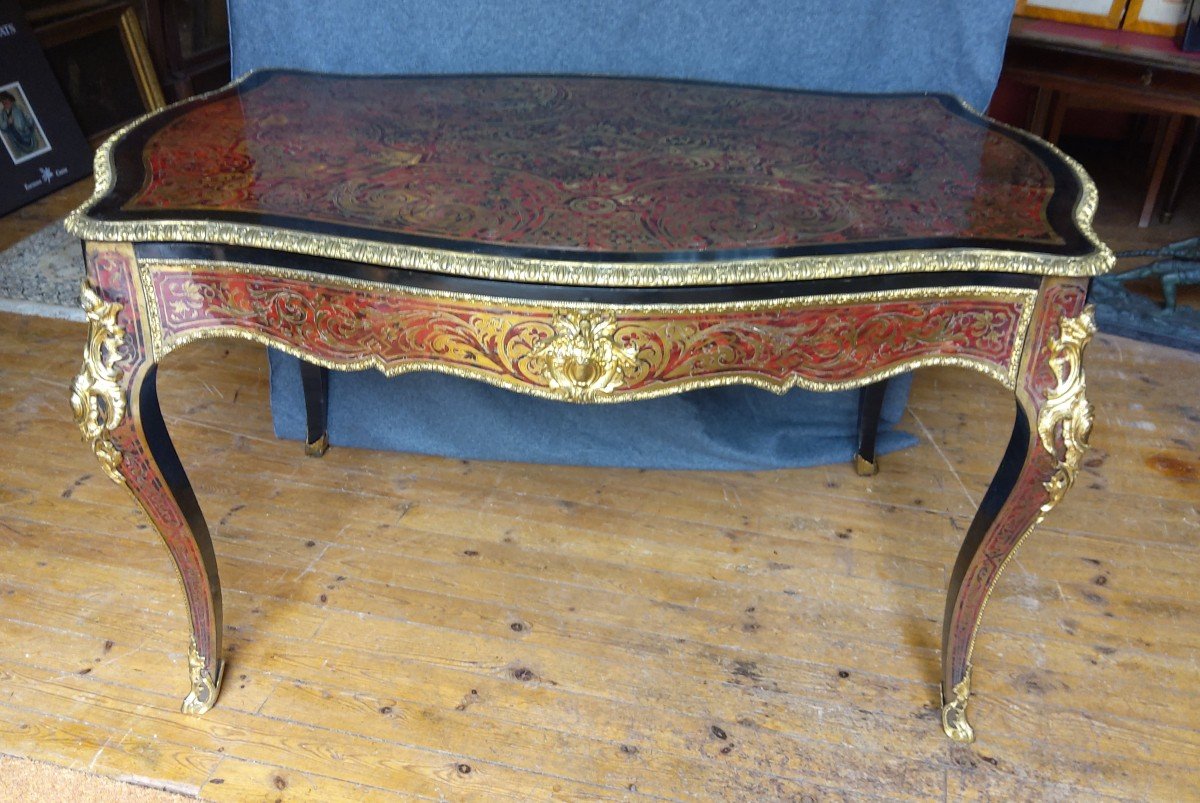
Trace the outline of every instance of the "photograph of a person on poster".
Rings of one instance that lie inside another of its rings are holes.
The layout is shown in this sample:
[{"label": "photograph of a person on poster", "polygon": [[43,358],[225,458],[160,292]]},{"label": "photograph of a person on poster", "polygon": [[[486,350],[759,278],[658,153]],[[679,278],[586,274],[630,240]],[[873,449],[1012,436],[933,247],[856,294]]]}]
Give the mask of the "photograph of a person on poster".
[{"label": "photograph of a person on poster", "polygon": [[0,86],[0,136],[10,157],[15,164],[19,164],[51,150],[51,147],[19,83]]}]

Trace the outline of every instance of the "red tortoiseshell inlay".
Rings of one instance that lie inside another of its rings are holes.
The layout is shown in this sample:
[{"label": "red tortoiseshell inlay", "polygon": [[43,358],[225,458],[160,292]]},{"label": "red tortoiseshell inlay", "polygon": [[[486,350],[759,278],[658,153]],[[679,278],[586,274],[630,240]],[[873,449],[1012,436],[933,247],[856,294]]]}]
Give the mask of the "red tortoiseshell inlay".
[{"label": "red tortoiseshell inlay", "polygon": [[[689,311],[619,310],[612,340],[637,361],[612,396],[702,377],[756,376],[781,383],[794,376],[828,384],[853,380],[931,355],[957,355],[996,367],[998,375],[1007,377],[1020,330],[1021,300],[920,298],[852,303],[815,302],[810,305],[758,310]],[[362,364],[369,358],[384,369],[434,362],[501,379],[504,383],[546,388],[549,382],[536,357],[536,347],[556,334],[554,310],[503,301],[433,298],[382,288],[375,290],[198,268],[185,270],[155,270],[152,277],[162,337],[165,342],[221,326],[256,333],[337,364]]]},{"label": "red tortoiseshell inlay", "polygon": [[1063,241],[1046,219],[1055,181],[1046,165],[1012,135],[989,128],[929,97],[866,97],[808,94],[661,81],[535,77],[499,78],[361,79],[281,73],[190,107],[150,138],[144,149],[145,182],[121,207],[128,212],[175,212],[183,219],[213,212],[242,214],[249,223],[263,216],[344,227],[459,244],[637,256],[714,250],[771,249],[946,238],[1060,245]]}]

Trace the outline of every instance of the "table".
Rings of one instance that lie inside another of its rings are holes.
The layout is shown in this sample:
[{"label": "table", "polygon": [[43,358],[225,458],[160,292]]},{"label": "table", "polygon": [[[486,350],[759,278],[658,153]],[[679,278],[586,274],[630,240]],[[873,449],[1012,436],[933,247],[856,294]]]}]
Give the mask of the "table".
[{"label": "table", "polygon": [[1092,421],[1081,360],[1095,325],[1085,302],[1089,277],[1110,270],[1113,255],[1090,231],[1097,190],[1075,162],[1027,134],[991,123],[949,96],[819,94],[674,81],[538,76],[355,78],[269,71],[135,122],[111,138],[96,156],[96,194],[67,223],[85,242],[87,276],[81,292],[90,332],[71,400],[82,434],[109,476],[130,491],[160,533],[182,576],[191,623],[190,684],[183,711],[201,714],[215,704],[223,671],[220,582],[208,528],[158,409],[155,366],[167,354],[201,338],[242,338],[284,349],[321,368],[443,371],[533,395],[579,403],[619,402],[716,385],[743,383],[774,391],[860,387],[921,366],[950,364],[980,371],[1013,391],[1017,414],[1008,450],[962,545],[949,585],[943,630],[942,727],[954,739],[974,738],[966,717],[973,642],[988,594],[1019,543],[1065,495],[1078,471]]},{"label": "table", "polygon": [[[1196,143],[1200,113],[1200,53],[1183,53],[1172,39],[1126,31],[1112,31],[1065,23],[1013,18],[1002,75],[1038,89],[1029,130],[1056,143],[1070,103],[1167,115],[1166,124],[1160,128],[1153,150],[1151,175],[1139,223],[1141,228],[1149,225],[1172,155],[1177,151],[1175,178],[1162,204],[1162,220],[1169,221]],[[1178,149],[1185,119],[1190,123]]]}]

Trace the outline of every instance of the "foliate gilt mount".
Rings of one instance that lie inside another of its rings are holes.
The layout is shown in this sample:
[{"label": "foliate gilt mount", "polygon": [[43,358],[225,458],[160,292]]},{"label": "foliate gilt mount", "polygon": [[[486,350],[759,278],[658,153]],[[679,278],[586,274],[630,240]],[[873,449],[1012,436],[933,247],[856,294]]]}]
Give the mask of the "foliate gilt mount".
[{"label": "foliate gilt mount", "polygon": [[942,715],[943,730],[954,741],[965,743],[974,742],[974,732],[966,717],[966,708],[970,697],[971,675],[971,666],[968,662],[963,679],[953,687],[954,699],[948,701],[943,698]]},{"label": "foliate gilt mount", "polygon": [[83,441],[91,447],[108,476],[118,483],[125,483],[119,469],[122,457],[111,441],[111,432],[121,421],[125,413],[125,399],[120,384],[123,372],[115,366],[122,358],[120,351],[125,341],[125,330],[117,319],[123,305],[103,300],[85,279],[81,291],[81,303],[89,324],[89,333],[82,367],[72,386],[71,403],[75,420],[80,430]]},{"label": "foliate gilt mount", "polygon": [[182,705],[182,713],[200,715],[211,709],[217,698],[222,679],[224,664],[219,663],[217,677],[213,677],[206,667],[205,657],[199,653],[194,634],[189,649],[188,661],[191,689]]},{"label": "foliate gilt mount", "polygon": [[572,402],[589,402],[609,393],[626,381],[637,365],[638,346],[617,343],[617,322],[614,314],[605,312],[584,312],[572,310],[556,315],[553,322],[554,334],[538,343],[529,354],[531,364],[540,368],[550,387]]},{"label": "foliate gilt mount", "polygon": [[1083,352],[1096,330],[1094,308],[1089,305],[1078,317],[1062,319],[1060,337],[1051,339],[1049,344],[1053,355],[1049,363],[1056,385],[1047,391],[1046,400],[1038,419],[1038,433],[1042,444],[1049,453],[1057,455],[1059,434],[1061,430],[1062,454],[1054,474],[1044,485],[1049,497],[1041,508],[1043,513],[1052,509],[1072,486],[1087,448],[1093,422],[1094,408],[1085,395],[1085,380],[1082,364]]}]

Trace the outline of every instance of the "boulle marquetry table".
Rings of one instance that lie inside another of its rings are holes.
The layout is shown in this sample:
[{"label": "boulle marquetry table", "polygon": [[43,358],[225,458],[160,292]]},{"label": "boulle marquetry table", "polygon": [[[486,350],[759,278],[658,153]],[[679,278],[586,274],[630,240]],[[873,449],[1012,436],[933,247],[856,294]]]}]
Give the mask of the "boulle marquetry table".
[{"label": "boulle marquetry table", "polygon": [[82,433],[110,477],[129,490],[159,531],[182,576],[192,631],[187,712],[202,713],[215,703],[223,673],[220,583],[210,534],[159,411],[155,365],[170,352],[200,338],[241,337],[293,353],[308,364],[310,409],[320,412],[324,369],[439,370],[541,397],[580,403],[621,402],[736,382],[769,390],[877,387],[890,376],[927,365],[953,365],[979,370],[1014,392],[1016,415],[1011,441],[960,550],[949,584],[943,631],[942,726],[953,739],[973,738],[966,718],[973,641],[987,597],[1016,546],[1072,486],[1092,423],[1081,359],[1095,326],[1085,300],[1090,277],[1108,271],[1113,257],[1090,229],[1097,191],[1077,164],[1040,140],[989,121],[948,96],[820,94],[673,81],[572,77],[339,77],[260,71],[231,86],[149,116],[119,131],[96,155],[96,193],[67,223],[85,242],[87,276],[81,296],[91,329],[71,401]]}]

